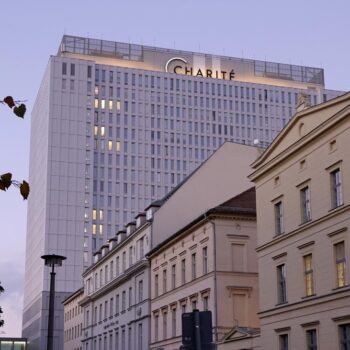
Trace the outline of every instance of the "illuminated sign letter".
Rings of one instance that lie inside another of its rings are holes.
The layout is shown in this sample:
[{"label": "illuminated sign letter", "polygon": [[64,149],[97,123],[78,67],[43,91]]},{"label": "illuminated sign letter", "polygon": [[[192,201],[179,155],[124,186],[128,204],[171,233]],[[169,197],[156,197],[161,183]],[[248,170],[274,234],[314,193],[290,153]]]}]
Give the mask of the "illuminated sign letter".
[{"label": "illuminated sign letter", "polygon": [[185,68],[185,74],[188,75],[193,75],[193,71],[192,66],[189,70],[186,66]]},{"label": "illuminated sign letter", "polygon": [[208,69],[206,71],[206,76],[210,78],[212,77],[212,70]]},{"label": "illuminated sign letter", "polygon": [[[174,57],[170,59],[166,62],[165,69],[165,71],[168,72],[168,67],[171,62],[176,61],[180,61],[186,64],[188,62],[184,59],[179,57]],[[175,69],[174,70],[175,72]]]},{"label": "illuminated sign letter", "polygon": [[234,70],[231,70],[229,76],[231,81],[232,80],[233,80],[235,76],[235,74]]},{"label": "illuminated sign letter", "polygon": [[196,76],[200,76],[203,77],[203,75],[201,69],[198,69]]},{"label": "illuminated sign letter", "polygon": [[183,67],[181,66],[175,66],[174,69],[174,73],[179,74],[177,71],[178,67],[180,69]]}]

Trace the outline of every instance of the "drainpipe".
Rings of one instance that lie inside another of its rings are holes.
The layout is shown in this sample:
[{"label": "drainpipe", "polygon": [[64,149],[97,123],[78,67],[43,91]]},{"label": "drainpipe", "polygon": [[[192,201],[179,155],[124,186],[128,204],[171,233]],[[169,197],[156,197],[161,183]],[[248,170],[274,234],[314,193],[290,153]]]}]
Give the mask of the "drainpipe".
[{"label": "drainpipe", "polygon": [[214,270],[214,311],[215,309],[214,315],[215,329],[214,340],[216,344],[218,341],[218,311],[217,307],[218,303],[217,288],[217,260],[216,239],[216,229],[215,222],[209,219],[209,218],[206,212],[204,215],[208,222],[212,225],[213,235],[213,240]]}]

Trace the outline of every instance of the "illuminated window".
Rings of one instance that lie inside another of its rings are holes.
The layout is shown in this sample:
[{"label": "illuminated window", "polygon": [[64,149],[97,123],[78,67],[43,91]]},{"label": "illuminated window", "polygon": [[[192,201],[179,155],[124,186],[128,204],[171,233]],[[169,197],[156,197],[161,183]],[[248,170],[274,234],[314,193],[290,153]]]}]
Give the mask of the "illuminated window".
[{"label": "illuminated window", "polygon": [[100,127],[100,132],[101,136],[105,136],[105,127],[103,126]]},{"label": "illuminated window", "polygon": [[97,217],[96,213],[96,209],[93,209],[92,214],[92,219],[95,220],[96,220],[96,215]]},{"label": "illuminated window", "polygon": [[98,134],[98,126],[94,126],[94,136],[97,136]]},{"label": "illuminated window", "polygon": [[99,216],[100,220],[103,220],[103,210],[100,210],[99,212]]},{"label": "illuminated window", "polygon": [[103,98],[101,101],[101,108],[104,109],[105,109],[105,102],[106,102]]},{"label": "illuminated window", "polygon": [[[99,87],[97,86],[95,86],[95,95],[98,95],[99,93]],[[95,100],[96,102],[96,99]],[[96,108],[97,108],[97,107],[96,106]]]},{"label": "illuminated window", "polygon": [[99,108],[99,101],[96,97],[94,103],[95,108]]},{"label": "illuminated window", "polygon": [[312,259],[312,254],[309,254],[303,257],[304,263],[304,270],[305,286],[306,296],[310,296],[314,294],[313,278]]},{"label": "illuminated window", "polygon": [[92,227],[92,234],[95,235],[96,233],[96,224],[93,224]]},{"label": "illuminated window", "polygon": [[100,224],[99,227],[99,233],[102,234],[103,234],[103,224]]},{"label": "illuminated window", "polygon": [[345,266],[346,262],[345,255],[345,246],[344,241],[334,245],[335,254],[336,270],[337,283],[337,287],[344,287],[346,283],[345,278]]},{"label": "illuminated window", "polygon": [[113,101],[111,100],[109,100],[108,107],[109,105],[109,110],[112,110],[113,108]]},{"label": "illuminated window", "polygon": [[118,112],[121,108],[121,101],[119,100],[116,101],[116,105]]},{"label": "illuminated window", "polygon": [[116,151],[119,152],[120,150],[120,141],[117,141],[116,144]]},{"label": "illuminated window", "polygon": [[113,143],[110,139],[108,142],[108,150],[111,151],[112,151],[113,147]]}]

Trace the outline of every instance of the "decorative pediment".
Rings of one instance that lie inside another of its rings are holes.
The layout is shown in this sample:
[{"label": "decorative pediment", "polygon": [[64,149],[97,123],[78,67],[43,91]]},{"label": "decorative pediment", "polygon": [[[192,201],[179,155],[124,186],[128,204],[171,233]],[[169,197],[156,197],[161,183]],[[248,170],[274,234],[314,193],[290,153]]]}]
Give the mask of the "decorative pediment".
[{"label": "decorative pediment", "polygon": [[260,333],[260,329],[258,328],[244,327],[234,326],[224,337],[222,340],[223,343],[231,341],[236,340],[258,336]]},{"label": "decorative pediment", "polygon": [[[265,151],[251,166],[255,169],[259,168],[262,164],[265,164],[271,161],[278,155],[282,155],[287,150],[303,142],[304,140],[309,139],[321,132],[323,127],[327,127],[335,119],[348,116],[350,112],[350,93],[347,93],[341,96],[324,103],[303,110],[295,114],[293,118],[289,122],[273,141]],[[250,177],[254,177],[253,173]]]}]

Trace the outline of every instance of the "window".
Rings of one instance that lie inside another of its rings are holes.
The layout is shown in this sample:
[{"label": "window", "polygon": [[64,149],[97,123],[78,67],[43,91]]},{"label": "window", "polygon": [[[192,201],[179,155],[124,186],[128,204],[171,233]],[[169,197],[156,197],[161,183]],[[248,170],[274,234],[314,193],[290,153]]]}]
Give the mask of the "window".
[{"label": "window", "polygon": [[208,296],[204,296],[203,299],[203,309],[204,311],[208,311]]},{"label": "window", "polygon": [[308,186],[300,190],[301,208],[302,223],[305,223],[311,220],[311,216],[310,197],[310,191]]},{"label": "window", "polygon": [[275,211],[275,227],[276,235],[281,234],[284,232],[283,221],[283,213],[282,202],[280,201],[274,205]]},{"label": "window", "polygon": [[282,265],[277,266],[277,270],[278,296],[278,303],[280,304],[285,303],[287,302],[286,293],[286,277],[285,264],[280,264]]},{"label": "window", "polygon": [[172,337],[176,337],[176,309],[172,309]]},{"label": "window", "polygon": [[139,302],[142,302],[143,298],[143,282],[141,279],[139,282]]},{"label": "window", "polygon": [[186,261],[184,258],[181,262],[181,280],[182,284],[185,284],[186,282]]},{"label": "window", "polygon": [[119,314],[120,309],[119,308],[119,294],[117,294],[116,297],[116,314]]},{"label": "window", "polygon": [[337,280],[336,285],[338,287],[344,287],[346,283],[345,278],[345,265],[346,261],[345,256],[345,246],[344,241],[338,243],[334,245],[335,254],[336,272],[336,276]]},{"label": "window", "polygon": [[70,66],[70,75],[73,76],[75,75],[75,64],[71,63]]},{"label": "window", "polygon": [[341,183],[341,176],[340,169],[338,168],[330,173],[331,177],[331,181],[332,199],[332,208],[335,208],[343,204],[342,194]]},{"label": "window", "polygon": [[163,339],[167,339],[167,312],[163,312]]},{"label": "window", "polygon": [[158,297],[159,293],[159,287],[158,274],[156,274],[155,277],[155,297]]},{"label": "window", "polygon": [[288,350],[288,334],[282,334],[280,335],[279,336],[279,350]]},{"label": "window", "polygon": [[163,293],[166,293],[167,291],[167,270],[163,270]]},{"label": "window", "polygon": [[306,331],[307,343],[307,349],[310,350],[317,350],[317,336],[316,329],[311,329]]},{"label": "window", "polygon": [[154,316],[155,326],[155,341],[158,341],[159,327],[159,316],[158,314]]},{"label": "window", "polygon": [[306,296],[310,296],[314,294],[313,278],[312,259],[312,254],[309,254],[303,257],[304,265],[304,270],[305,288]]},{"label": "window", "polygon": [[191,257],[192,274],[192,279],[195,279],[196,277],[196,253],[193,253]]},{"label": "window", "polygon": [[140,324],[142,323],[138,324],[138,350],[142,350],[142,345],[143,333],[142,324]]},{"label": "window", "polygon": [[339,326],[339,331],[340,345],[340,349],[343,350],[349,350],[350,348],[350,324],[344,324]]},{"label": "window", "polygon": [[132,289],[130,286],[129,291],[129,300],[128,307],[130,308],[132,304]]},{"label": "window", "polygon": [[172,265],[172,289],[175,289],[176,287],[176,265],[174,265],[176,264]]},{"label": "window", "polygon": [[208,262],[207,251],[207,247],[204,247],[203,250],[203,274],[207,274],[208,272]]},{"label": "window", "polygon": [[126,308],[126,293],[124,290],[122,293],[122,312],[124,312]]}]

